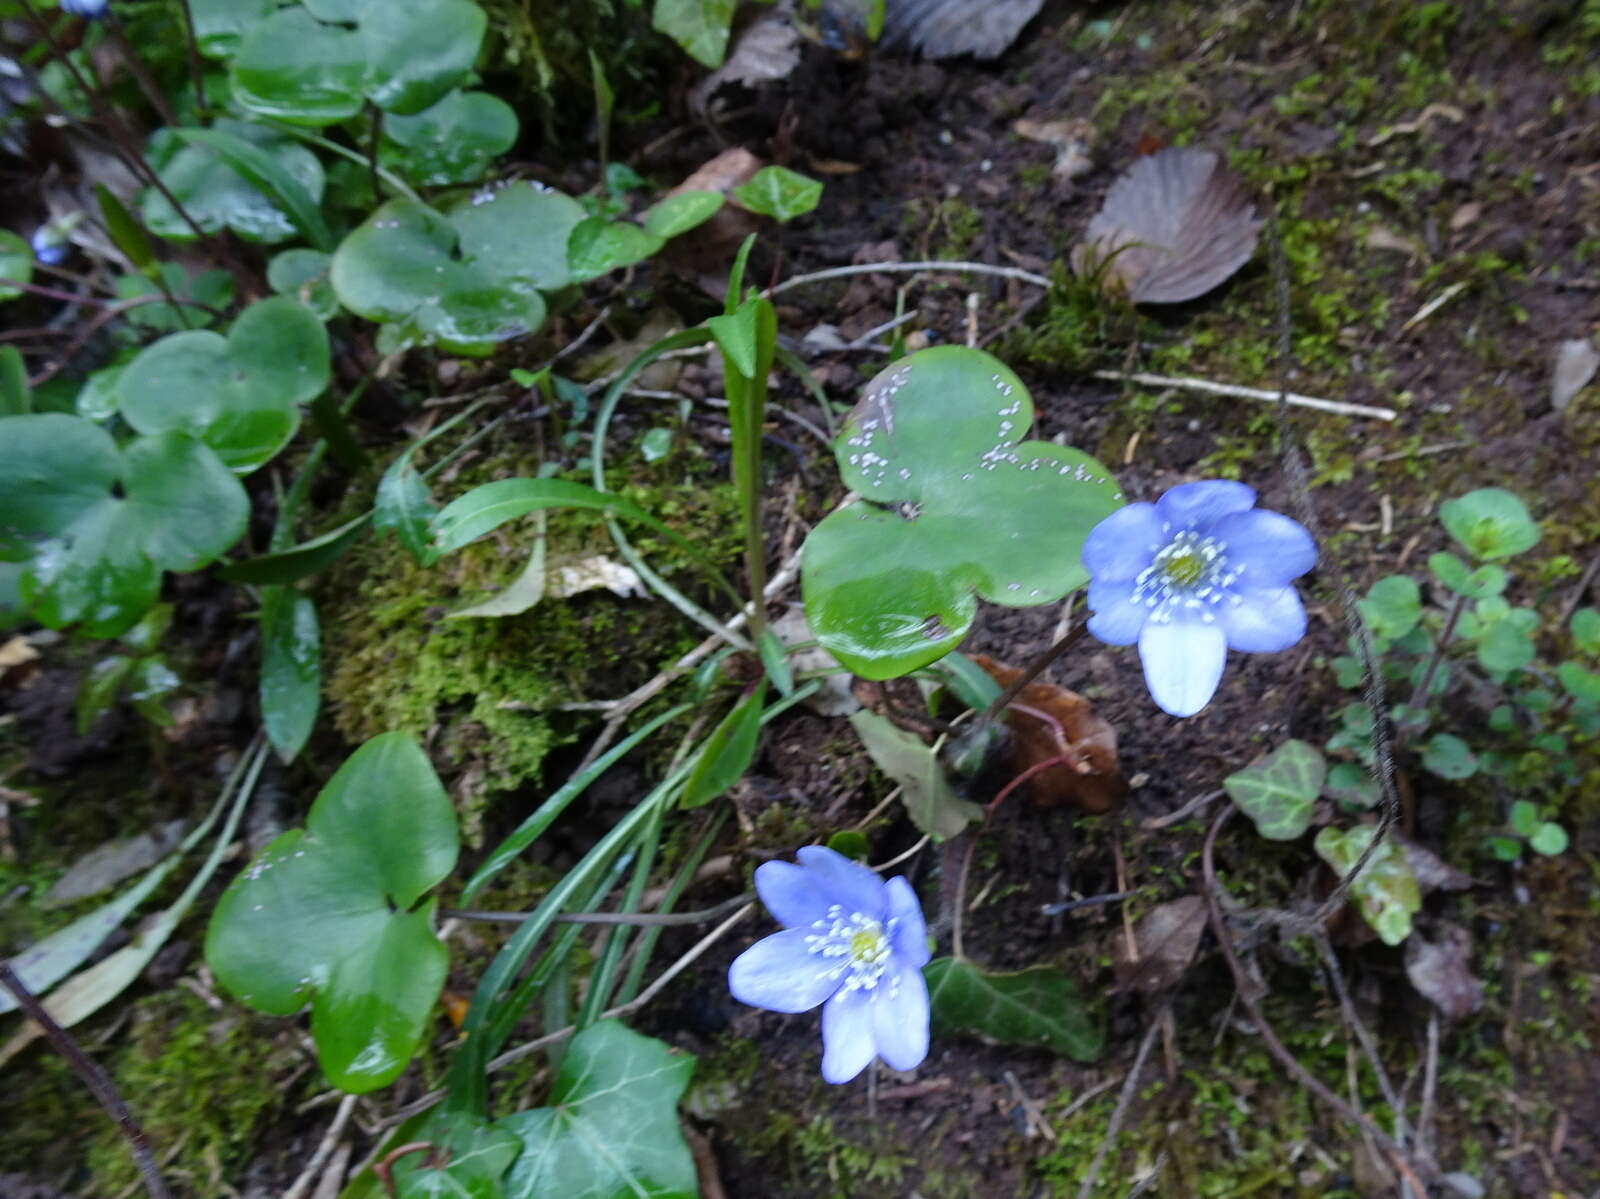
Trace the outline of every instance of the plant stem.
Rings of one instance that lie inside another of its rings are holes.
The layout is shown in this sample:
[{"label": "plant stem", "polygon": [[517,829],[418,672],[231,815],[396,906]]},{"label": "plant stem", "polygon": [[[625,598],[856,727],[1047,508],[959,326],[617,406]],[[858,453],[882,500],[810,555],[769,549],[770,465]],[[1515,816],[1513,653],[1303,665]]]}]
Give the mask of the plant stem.
[{"label": "plant stem", "polygon": [[995,698],[980,718],[979,727],[992,722],[1015,700],[1017,696],[1045,670],[1083,637],[1087,630],[1087,624],[1076,625],[1042,653],[1024,669],[1022,673]]},{"label": "plant stem", "polygon": [[92,1060],[29,990],[7,962],[0,965],[0,984],[14,996],[20,1008],[41,1027],[45,1035],[67,1060],[100,1104],[116,1123],[127,1140],[147,1191],[153,1199],[171,1199],[171,1195],[160,1176],[148,1137],[135,1121],[112,1080],[98,1064]]},{"label": "plant stem", "polygon": [[[268,120],[261,122],[263,126],[284,135],[318,147],[362,165],[368,165],[370,160],[367,156],[311,131],[278,121]],[[385,168],[378,166],[374,169],[376,176],[401,195],[417,203],[423,202],[419,194],[401,179]]]},{"label": "plant stem", "polygon": [[379,151],[382,133],[383,115],[382,110],[369,101],[368,106],[371,122],[371,131],[369,140],[367,161],[370,186],[373,192],[373,201],[375,205],[381,202],[379,187]]},{"label": "plant stem", "polygon": [[114,41],[122,52],[126,62],[141,92],[156,111],[166,125],[176,127],[179,123],[175,111],[160,87],[150,75],[144,62],[129,40],[114,7],[108,5],[105,15],[106,24]]},{"label": "plant stem", "polygon": [[186,41],[187,60],[196,97],[197,108],[203,120],[210,115],[210,105],[204,79],[204,68],[198,45],[190,0],[177,0],[182,14]]},{"label": "plant stem", "polygon": [[1466,597],[1457,592],[1453,597],[1445,622],[1423,674],[1407,705],[1408,709],[1425,710],[1428,703],[1431,685],[1443,658],[1444,653],[1454,633],[1465,606]]}]

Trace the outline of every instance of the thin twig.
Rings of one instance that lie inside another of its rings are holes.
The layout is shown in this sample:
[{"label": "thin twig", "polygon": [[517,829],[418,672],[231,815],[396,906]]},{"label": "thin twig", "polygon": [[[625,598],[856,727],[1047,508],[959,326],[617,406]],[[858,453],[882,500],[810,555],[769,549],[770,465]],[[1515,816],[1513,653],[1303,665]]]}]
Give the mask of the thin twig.
[{"label": "thin twig", "polygon": [[282,1199],[302,1199],[316,1182],[333,1153],[351,1115],[358,1097],[353,1093],[343,1098],[325,1134],[307,1165],[291,1187],[283,1194]]},{"label": "thin twig", "polygon": [[1159,1178],[1169,1158],[1168,1150],[1163,1149],[1147,1175],[1131,1189],[1125,1199],[1135,1199],[1146,1192]]},{"label": "thin twig", "polygon": [[1330,400],[1291,392],[1285,392],[1214,382],[1198,378],[1165,376],[1143,372],[1129,372],[1109,370],[1095,370],[1093,376],[1102,380],[1128,382],[1149,386],[1177,388],[1230,397],[1252,399],[1270,403],[1285,402],[1292,405],[1344,415],[1391,421],[1397,420],[1398,413],[1392,409]]},{"label": "thin twig", "polygon": [[1600,552],[1596,552],[1590,560],[1563,606],[1557,624],[1564,627],[1582,602],[1586,591],[1600,569]]},{"label": "thin twig", "polygon": [[1077,1199],[1089,1199],[1092,1193],[1107,1154],[1125,1119],[1146,1059],[1158,1033],[1161,1022],[1160,1016],[1166,1009],[1165,1004],[1152,1020],[1142,1040],[1133,1065],[1124,1080],[1119,1096],[1106,1130],[1077,1193]]},{"label": "thin twig", "polygon": [[1419,1147],[1425,1154],[1431,1152],[1432,1130],[1436,1093],[1439,1046],[1439,1021],[1437,1011],[1430,1011],[1427,1035],[1427,1051],[1424,1068],[1423,1089],[1417,1127],[1417,1139]]},{"label": "thin twig", "polygon": [[1038,287],[1049,288],[1052,283],[1047,277],[1019,269],[967,261],[886,262],[850,265],[833,268],[794,277],[767,289],[763,294],[768,299],[789,290],[810,283],[863,274],[917,272],[929,271],[978,273],[1019,280]]},{"label": "thin twig", "polygon": [[43,1030],[44,1034],[65,1058],[129,1142],[132,1155],[151,1199],[171,1199],[171,1194],[159,1174],[154,1153],[146,1133],[135,1121],[111,1078],[77,1043],[38,1000],[7,963],[0,963],[0,983],[16,1000],[19,1008]]},{"label": "thin twig", "polygon": [[1162,816],[1146,818],[1141,823],[1140,828],[1145,831],[1158,831],[1180,822],[1198,812],[1225,794],[1224,790],[1218,789],[1197,796],[1175,810]]},{"label": "thin twig", "polygon": [[1378,1053],[1376,1043],[1360,1018],[1345,982],[1341,968],[1325,933],[1320,932],[1313,937],[1327,971],[1332,981],[1346,1022],[1352,1030],[1373,1071],[1381,1092],[1393,1115],[1396,1140],[1403,1146],[1408,1135],[1404,1106],[1392,1083]]}]

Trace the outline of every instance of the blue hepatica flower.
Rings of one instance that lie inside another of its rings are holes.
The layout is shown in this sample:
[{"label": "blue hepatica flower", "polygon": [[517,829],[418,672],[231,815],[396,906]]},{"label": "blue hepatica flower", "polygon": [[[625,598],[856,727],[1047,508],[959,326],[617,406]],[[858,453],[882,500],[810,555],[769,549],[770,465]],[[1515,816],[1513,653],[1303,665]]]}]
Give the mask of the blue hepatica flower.
[{"label": "blue hepatica flower", "polygon": [[1305,611],[1291,582],[1317,564],[1316,544],[1303,526],[1280,514],[1254,508],[1255,490],[1238,482],[1215,480],[1183,484],[1170,489],[1155,503],[1133,503],[1112,514],[1091,531],[1081,557],[1090,574],[1088,630],[1112,646],[1137,643],[1149,691],[1159,707],[1176,717],[1193,715],[1208,703],[1221,680],[1227,649],[1276,653],[1298,642],[1306,631]]},{"label": "blue hepatica flower", "polygon": [[930,958],[923,915],[911,885],[901,876],[885,882],[867,868],[826,847],[812,846],[798,850],[799,863],[766,862],[755,871],[756,888],[764,904],[787,928],[756,943],[734,960],[729,969],[729,989],[740,1002],[783,1013],[801,1013],[822,1005],[823,1076],[829,1083],[848,1083],[877,1056],[897,1070],[911,1070],[926,1057],[929,1035],[929,999],[921,968]]},{"label": "blue hepatica flower", "polygon": [[30,245],[35,258],[40,263],[51,266],[58,265],[67,257],[69,246],[68,240],[64,232],[52,222],[38,227],[30,237]]},{"label": "blue hepatica flower", "polygon": [[59,6],[62,11],[70,15],[83,17],[91,19],[97,19],[105,15],[109,6],[109,0],[59,0]]}]

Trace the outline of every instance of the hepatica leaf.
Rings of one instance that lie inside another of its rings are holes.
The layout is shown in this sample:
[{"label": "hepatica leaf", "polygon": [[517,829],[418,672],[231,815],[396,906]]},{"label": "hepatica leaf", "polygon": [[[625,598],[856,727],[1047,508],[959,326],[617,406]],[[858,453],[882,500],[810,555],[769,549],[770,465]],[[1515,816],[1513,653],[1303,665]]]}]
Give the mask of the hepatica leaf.
[{"label": "hepatica leaf", "polygon": [[830,515],[813,530],[803,550],[803,578],[806,615],[821,644],[851,670],[872,680],[899,676],[936,661],[959,643],[975,618],[977,597],[1015,607],[1053,602],[1088,580],[1079,556],[1092,526],[1123,504],[1122,492],[1106,467],[1081,451],[1041,441],[1022,441],[1033,419],[1032,402],[1019,378],[983,351],[939,346],[903,358],[871,381],[833,446],[843,481],[865,500]]},{"label": "hepatica leaf", "polygon": [[324,3],[283,8],[251,27],[242,40],[230,75],[236,100],[255,113],[300,124],[324,125],[354,117],[368,100],[385,111],[405,115],[418,113],[437,103],[462,82],[471,70],[487,24],[484,12],[471,0],[363,0],[360,4]]},{"label": "hepatica leaf", "polygon": [[[1403,851],[1392,838],[1387,838],[1350,886],[1350,893],[1356,900],[1364,918],[1386,944],[1394,947],[1406,939],[1412,929],[1412,916],[1421,908],[1421,896],[1416,877]],[[1374,833],[1373,826],[1360,825],[1343,832],[1331,826],[1323,828],[1313,842],[1317,854],[1341,876],[1348,872],[1364,852]]]},{"label": "hepatica leaf", "polygon": [[436,344],[454,353],[487,355],[497,343],[533,331],[543,323],[546,308],[539,290],[555,290],[570,282],[566,254],[568,235],[585,214],[571,198],[522,183],[480,193],[444,212],[405,198],[387,202],[341,243],[332,261],[331,280],[341,303],[365,318],[392,325],[403,343]]},{"label": "hepatica leaf", "polygon": [[1323,787],[1327,765],[1321,753],[1303,741],[1291,740],[1224,779],[1224,788],[1239,808],[1250,816],[1261,836],[1274,840],[1292,840],[1300,836],[1309,825],[1314,805]]},{"label": "hepatica leaf", "polygon": [[411,116],[394,116],[383,123],[385,142],[380,157],[385,164],[399,169],[418,186],[439,186],[472,182],[482,177],[492,159],[508,150],[517,138],[518,123],[514,110],[503,101],[486,93],[454,91],[431,107]]},{"label": "hepatica leaf", "polygon": [[615,1199],[692,1199],[699,1194],[695,1165],[679,1128],[677,1103],[694,1070],[695,1058],[671,1052],[662,1042],[637,1034],[616,1021],[601,1021],[575,1036],[565,1053],[547,1107],[512,1115],[495,1124],[517,1136],[523,1148],[505,1181],[506,1199]]},{"label": "hepatica leaf", "polygon": [[226,338],[212,331],[198,330],[170,335],[141,352],[125,369],[117,383],[122,417],[137,431],[151,434],[179,430],[203,440],[236,472],[246,474],[270,460],[292,437],[299,424],[299,405],[317,397],[330,381],[329,344],[324,324],[304,306],[286,297],[273,297],[251,306],[238,318]]},{"label": "hepatica leaf", "polygon": [[267,1014],[290,1015],[312,1002],[312,1029],[321,1065],[336,1087],[359,1094],[386,1085],[405,1068],[420,1042],[446,973],[447,951],[431,929],[434,901],[417,902],[454,867],[458,846],[454,811],[426,756],[408,734],[387,732],[367,742],[344,763],[318,796],[303,829],[292,829],[275,840],[235,879],[218,903],[207,934],[206,957],[220,982],[246,1004]]},{"label": "hepatica leaf", "polygon": [[[283,242],[298,232],[290,215],[225,162],[213,147],[185,140],[177,131],[163,127],[151,139],[149,158],[169,191],[201,230],[210,233],[226,228],[248,240],[270,244]],[[296,141],[261,127],[223,118],[212,127],[214,131],[230,135],[261,151],[298,185],[313,204],[320,202],[325,182],[322,167],[314,154]],[[183,242],[195,241],[195,232],[160,191],[151,188],[143,202],[142,217],[152,232],[168,240]]]},{"label": "hepatica leaf", "polygon": [[207,446],[180,431],[138,438],[120,448],[102,427],[76,416],[48,413],[0,419],[0,562],[21,564],[16,581],[19,602],[52,629],[77,624],[92,637],[113,637],[132,627],[157,599],[162,570],[195,570],[211,562],[244,533],[250,507],[242,485]]},{"label": "hepatica leaf", "polygon": [[965,959],[947,957],[934,960],[923,969],[929,992],[932,1027],[936,1034],[960,1033],[975,1034],[1001,1043],[1039,1047],[1082,1062],[1097,1060],[1104,1041],[1098,1024],[1066,975],[1054,967],[1039,965],[1017,972],[986,972]]}]

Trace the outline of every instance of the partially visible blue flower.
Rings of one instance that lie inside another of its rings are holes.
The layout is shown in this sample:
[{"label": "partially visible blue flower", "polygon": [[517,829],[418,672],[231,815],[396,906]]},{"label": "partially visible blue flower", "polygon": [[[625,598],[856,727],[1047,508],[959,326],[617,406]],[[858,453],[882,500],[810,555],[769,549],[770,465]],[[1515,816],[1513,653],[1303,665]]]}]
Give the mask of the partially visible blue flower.
[{"label": "partially visible blue flower", "polygon": [[59,0],[59,6],[62,11],[70,15],[79,16],[91,19],[97,19],[105,15],[109,6],[109,0]]},{"label": "partially visible blue flower", "polygon": [[801,1013],[822,1005],[823,1075],[829,1083],[844,1083],[855,1077],[877,1056],[896,1070],[911,1070],[926,1058],[929,1036],[929,999],[921,968],[930,958],[924,919],[914,891],[903,876],[884,882],[873,871],[826,847],[810,846],[798,850],[799,863],[766,862],[755,870],[755,886],[764,904],[786,928],[756,943],[734,960],[729,969],[729,990],[742,1002],[782,1013]]},{"label": "partially visible blue flower", "polygon": [[1112,646],[1137,643],[1147,685],[1157,705],[1174,716],[1191,716],[1207,705],[1221,680],[1227,649],[1272,653],[1292,646],[1305,634],[1305,611],[1291,582],[1317,564],[1317,547],[1305,527],[1280,514],[1254,508],[1255,491],[1240,482],[1210,480],[1174,486],[1155,503],[1135,503],[1118,510],[1090,531],[1081,558],[1090,575],[1088,630]]},{"label": "partially visible blue flower", "polygon": [[42,264],[53,266],[62,262],[68,254],[69,243],[64,231],[52,222],[39,226],[31,236],[30,245],[35,259]]}]

